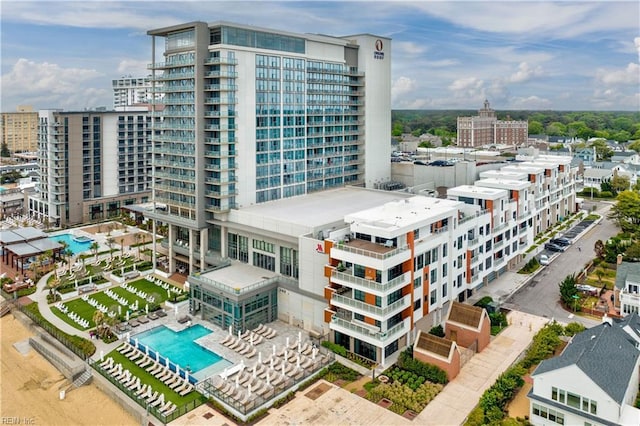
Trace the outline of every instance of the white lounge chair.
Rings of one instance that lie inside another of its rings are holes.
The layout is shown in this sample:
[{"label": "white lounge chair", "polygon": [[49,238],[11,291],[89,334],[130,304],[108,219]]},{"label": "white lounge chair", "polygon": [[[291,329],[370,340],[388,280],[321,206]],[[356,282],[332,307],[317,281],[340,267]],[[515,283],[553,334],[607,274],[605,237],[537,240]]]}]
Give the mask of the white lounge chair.
[{"label": "white lounge chair", "polygon": [[194,388],[193,386],[189,384],[185,389],[180,392],[179,393],[180,396],[184,396],[192,392]]},{"label": "white lounge chair", "polygon": [[164,416],[168,416],[169,415],[174,411],[177,409],[177,405],[175,403],[171,403],[171,406],[167,409],[161,412]]},{"label": "white lounge chair", "polygon": [[148,389],[149,385],[145,384],[135,393],[138,396],[143,395]]}]

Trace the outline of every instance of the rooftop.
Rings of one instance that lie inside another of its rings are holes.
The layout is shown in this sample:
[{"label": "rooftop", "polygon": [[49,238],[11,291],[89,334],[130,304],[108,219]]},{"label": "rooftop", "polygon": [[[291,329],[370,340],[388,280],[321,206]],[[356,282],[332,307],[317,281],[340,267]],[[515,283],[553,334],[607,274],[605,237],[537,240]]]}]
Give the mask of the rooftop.
[{"label": "rooftop", "polygon": [[459,303],[454,301],[451,306],[447,320],[447,321],[451,321],[474,328],[480,328],[484,310],[483,308],[471,305]]},{"label": "rooftop", "polygon": [[488,187],[501,189],[520,190],[528,188],[531,184],[527,181],[523,180],[514,180],[506,178],[502,179],[498,178],[485,178],[475,182],[475,185],[484,187]]},{"label": "rooftop", "polygon": [[450,354],[451,350],[454,345],[453,341],[448,339],[436,336],[419,330],[417,339],[416,340],[415,348],[438,355],[444,358],[448,358]]},{"label": "rooftop", "polygon": [[484,187],[472,185],[461,185],[450,189],[446,192],[448,196],[462,196],[479,198],[484,199],[490,199],[494,200],[507,195],[506,190],[504,189]]},{"label": "rooftop", "polygon": [[278,276],[276,273],[257,267],[240,262],[233,261],[231,265],[210,271],[201,273],[197,278],[205,282],[209,281],[220,284],[234,290],[242,290],[254,285],[262,284],[266,281]]}]

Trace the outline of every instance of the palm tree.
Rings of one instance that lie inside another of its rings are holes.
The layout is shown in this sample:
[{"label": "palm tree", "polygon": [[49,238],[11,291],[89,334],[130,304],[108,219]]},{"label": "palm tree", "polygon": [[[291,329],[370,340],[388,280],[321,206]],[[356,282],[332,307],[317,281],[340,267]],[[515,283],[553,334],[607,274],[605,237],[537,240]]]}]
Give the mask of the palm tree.
[{"label": "palm tree", "polygon": [[67,242],[63,241],[59,241],[59,243],[62,247],[62,250],[61,248],[60,253],[62,260],[64,260],[68,253],[68,249],[69,245]]},{"label": "palm tree", "polygon": [[96,331],[99,336],[101,336],[102,330],[103,325],[105,320],[105,316],[103,312],[101,310],[97,309],[96,310],[93,315],[92,319],[96,326]]},{"label": "palm tree", "polygon": [[600,286],[602,286],[602,279],[606,274],[606,272],[601,268],[599,268],[594,272],[598,279]]},{"label": "palm tree", "polygon": [[120,249],[121,249],[120,253],[121,257],[124,253],[124,238],[120,238],[119,243],[120,241]]},{"label": "palm tree", "polygon": [[137,249],[137,259],[140,260],[140,242],[142,239],[143,238],[141,233],[139,232],[138,232],[133,235],[136,243]]},{"label": "palm tree", "polygon": [[90,246],[90,250],[92,250],[94,254],[95,258],[96,263],[97,261],[97,257],[99,248],[99,244],[95,241],[93,241]]},{"label": "palm tree", "polygon": [[110,237],[106,239],[106,243],[109,248],[110,260],[112,263],[113,261],[113,248],[114,242],[115,244],[114,238]]}]

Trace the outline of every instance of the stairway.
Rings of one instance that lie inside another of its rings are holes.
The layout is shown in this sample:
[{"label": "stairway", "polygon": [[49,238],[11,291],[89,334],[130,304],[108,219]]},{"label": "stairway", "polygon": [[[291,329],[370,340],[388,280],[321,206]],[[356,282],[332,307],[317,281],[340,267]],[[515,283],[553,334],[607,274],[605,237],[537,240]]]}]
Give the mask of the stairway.
[{"label": "stairway", "polygon": [[91,378],[92,377],[92,373],[91,369],[86,369],[78,378],[74,380],[74,381],[66,390],[68,393],[71,389],[78,388],[83,385],[87,383]]},{"label": "stairway", "polygon": [[0,305],[0,317],[2,317],[10,312],[12,307],[13,307],[13,301],[9,300],[4,300]]}]

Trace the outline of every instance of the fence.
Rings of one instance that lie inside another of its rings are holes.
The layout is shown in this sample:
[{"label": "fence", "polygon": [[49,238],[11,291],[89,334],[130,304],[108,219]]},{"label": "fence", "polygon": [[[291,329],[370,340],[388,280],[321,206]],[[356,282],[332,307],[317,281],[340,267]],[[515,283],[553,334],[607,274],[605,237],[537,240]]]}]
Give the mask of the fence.
[{"label": "fence", "polygon": [[[85,360],[92,355],[92,353],[88,353],[80,347],[79,347],[77,343],[70,339],[68,335],[54,326],[38,314],[31,311],[24,306],[17,304],[18,309],[53,337],[63,344],[66,347],[83,360]],[[93,343],[87,340],[88,345]],[[85,340],[87,339],[77,338],[80,339]],[[95,350],[95,345],[93,349]]]},{"label": "fence", "polygon": [[125,386],[112,376],[96,362],[90,361],[91,366],[112,384],[131,399],[137,403],[149,413],[165,424],[170,422],[203,404],[207,402],[207,398],[205,396],[201,395],[196,399],[189,402],[178,407],[168,415],[162,414],[158,408],[150,406],[143,397],[138,396],[135,392],[128,389]]}]

